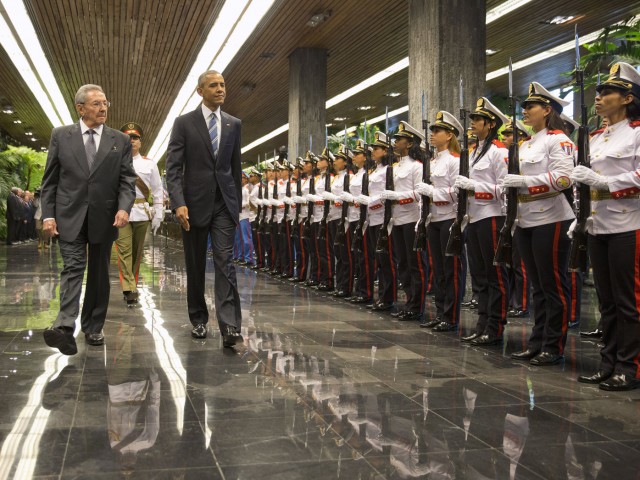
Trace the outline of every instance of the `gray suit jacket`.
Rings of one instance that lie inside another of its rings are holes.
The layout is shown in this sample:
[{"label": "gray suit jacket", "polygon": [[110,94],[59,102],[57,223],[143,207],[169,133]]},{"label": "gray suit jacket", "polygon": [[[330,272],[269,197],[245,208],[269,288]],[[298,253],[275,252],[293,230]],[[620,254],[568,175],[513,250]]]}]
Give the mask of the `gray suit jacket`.
[{"label": "gray suit jacket", "polygon": [[52,132],[47,161],[42,183],[41,201],[42,207],[42,219],[55,218],[61,240],[69,242],[74,241],[77,237],[85,219],[88,218],[88,233],[89,243],[99,243],[116,240],[119,230],[112,226],[116,212],[121,209],[130,213],[135,197],[135,183],[136,175],[132,165],[130,137],[121,132],[104,126],[100,143],[91,171],[89,169],[79,122],[76,124],[55,128]]},{"label": "gray suit jacket", "polygon": [[220,189],[222,197],[235,223],[239,223],[239,213],[242,202],[241,169],[241,121],[221,110],[221,133],[217,158],[214,154],[207,126],[200,104],[195,110],[175,119],[168,147],[166,165],[167,186],[173,210],[181,206],[187,206],[189,211],[189,223],[197,228],[210,226],[213,213],[216,188]]}]

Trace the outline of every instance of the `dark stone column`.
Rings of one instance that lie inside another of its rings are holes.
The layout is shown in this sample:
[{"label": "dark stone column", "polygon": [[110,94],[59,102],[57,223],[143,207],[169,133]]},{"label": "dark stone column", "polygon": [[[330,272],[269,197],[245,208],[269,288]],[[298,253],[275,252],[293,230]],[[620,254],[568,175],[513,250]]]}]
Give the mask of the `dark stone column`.
[{"label": "dark stone column", "polygon": [[429,120],[433,121],[438,110],[446,110],[457,116],[460,108],[459,95],[460,76],[462,75],[464,90],[464,102],[467,109],[475,108],[475,101],[481,96],[485,95],[486,59],[485,47],[486,43],[486,0],[408,0],[409,12],[408,27],[409,73],[408,95],[409,99],[409,124],[421,130],[422,111],[421,98],[425,92]]},{"label": "dark stone column", "polygon": [[314,153],[320,154],[325,145],[326,113],[327,53],[325,49],[309,48],[297,48],[289,58],[289,133],[288,148],[290,153],[289,159],[294,162],[297,148],[300,157],[309,149],[310,134],[312,139],[312,148]]}]

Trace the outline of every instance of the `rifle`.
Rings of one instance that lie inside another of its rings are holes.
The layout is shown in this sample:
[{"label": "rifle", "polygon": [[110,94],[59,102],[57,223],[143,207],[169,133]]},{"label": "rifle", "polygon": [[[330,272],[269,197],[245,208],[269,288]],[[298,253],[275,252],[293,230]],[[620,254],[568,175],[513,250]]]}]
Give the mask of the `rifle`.
[{"label": "rifle", "polygon": [[[279,226],[280,234],[284,234],[286,231],[284,227],[286,222],[288,221],[287,219],[290,208],[290,205],[287,203],[285,203],[284,208],[283,220],[281,225]],[[291,183],[290,178],[289,179],[288,177],[285,191],[285,196],[289,198],[291,198]],[[290,173],[289,172],[289,177],[290,177]]]},{"label": "rifle", "polygon": [[[327,222],[330,211],[331,201],[326,200],[325,199],[323,209],[323,216],[321,220],[318,232],[318,240],[326,240]],[[324,153],[326,154],[327,162],[327,168],[325,172],[325,179],[324,192],[331,192],[331,154],[327,146]]]},{"label": "rifle", "polygon": [[[303,238],[309,240],[310,240],[312,235],[311,228],[313,218],[314,210],[314,202],[309,200],[308,205],[307,219],[303,229]],[[315,195],[315,178],[313,168],[309,180],[309,194]],[[307,154],[313,162],[314,154],[309,151]]]},{"label": "rifle", "polygon": [[[297,159],[297,163],[296,167],[298,171],[297,181],[296,190],[297,188],[296,196],[302,196],[302,170],[301,166],[302,164],[302,160],[299,156]],[[301,203],[296,205],[295,217],[292,223],[293,228],[292,237],[299,238],[299,231],[295,227],[299,225],[299,214],[301,207]]]},{"label": "rifle", "polygon": [[[506,218],[501,230],[493,261],[493,265],[505,265],[510,266],[512,262],[512,254],[513,240],[512,231],[517,215],[518,206],[517,203],[518,188],[514,187],[508,187],[506,195]],[[508,163],[508,173],[517,175],[519,172],[519,149],[518,138],[519,134],[516,122],[516,100],[513,91],[513,77],[511,59],[509,61],[509,94],[510,98],[513,130],[513,141],[509,148]]]},{"label": "rifle", "polygon": [[[260,219],[262,212],[262,206],[258,205],[256,213],[255,223],[254,221],[255,226],[253,230],[253,235],[257,235],[260,225]],[[262,200],[262,177],[260,174],[259,178],[260,180],[260,184],[258,188],[258,199]],[[258,161],[256,169],[259,173],[260,161],[260,155],[258,155]]]},{"label": "rifle", "polygon": [[[462,227],[467,213],[468,190],[460,190],[458,193],[458,204],[456,218],[451,227],[450,234],[445,251],[445,255],[450,256],[461,256],[463,249]],[[462,77],[460,77],[460,88],[459,92],[460,102],[460,118],[463,124],[463,146],[460,157],[459,175],[469,177],[469,158],[467,128],[467,112],[464,106],[464,97]]]},{"label": "rifle", "polygon": [[[338,223],[336,234],[334,242],[334,246],[345,246],[346,230],[349,225],[348,217],[349,203],[345,201],[342,202],[341,216]],[[347,158],[346,162],[344,182],[343,183],[343,191],[349,193],[350,189],[350,175],[352,168],[351,159],[345,145],[345,151],[344,153]]]},{"label": "rifle", "polygon": [[[390,228],[389,228],[392,216],[393,200],[385,200],[385,208],[383,224],[379,232],[376,244],[376,253],[389,253],[389,242]],[[389,143],[388,151],[391,150],[391,154],[389,154],[389,164],[386,169],[385,186],[385,190],[394,190],[393,165],[392,161],[393,155],[393,150],[391,144],[391,136],[389,131],[388,114],[388,107],[386,107],[385,127],[387,136],[387,140]]]},{"label": "rifle", "polygon": [[[418,222],[414,241],[413,250],[417,252],[420,251],[427,251],[428,247],[427,242],[428,229],[429,225],[427,221],[430,214],[430,205],[431,201],[429,196],[423,195],[422,197],[421,216]],[[433,157],[433,147],[429,146],[423,163],[422,182],[430,184],[430,162]],[[425,135],[425,139],[428,139],[428,119],[425,115],[425,96],[423,91],[422,98],[422,125]]]},{"label": "rifle", "polygon": [[[577,222],[573,232],[569,258],[568,271],[573,272],[580,271],[584,273],[588,272],[587,231],[587,220],[591,211],[590,186],[587,184],[579,183],[577,187],[578,193],[575,205],[575,211]],[[584,72],[580,67],[579,40],[576,27],[576,82],[580,89],[581,111],[581,124],[578,131],[577,160],[577,164],[590,168],[589,135],[587,109],[584,98]]]},{"label": "rifle", "polygon": [[[359,218],[354,231],[352,246],[352,252],[364,252],[364,227],[368,210],[368,206],[363,203],[360,207]],[[362,195],[368,196],[369,192],[369,169],[372,162],[371,157],[371,152],[367,144],[365,142],[365,153],[366,159],[363,167],[364,171],[362,179]]]}]

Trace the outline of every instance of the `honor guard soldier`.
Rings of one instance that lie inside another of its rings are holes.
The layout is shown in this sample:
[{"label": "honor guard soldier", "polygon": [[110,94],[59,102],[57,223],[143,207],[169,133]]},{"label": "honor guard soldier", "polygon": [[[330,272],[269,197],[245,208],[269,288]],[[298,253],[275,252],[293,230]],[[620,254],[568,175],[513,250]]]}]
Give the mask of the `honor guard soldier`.
[{"label": "honor guard soldier", "polygon": [[287,279],[293,277],[293,247],[291,235],[291,226],[288,217],[292,207],[295,208],[295,204],[291,197],[291,182],[290,178],[292,167],[288,160],[282,158],[280,166],[278,185],[278,209],[276,213],[278,250],[278,269],[281,278]]},{"label": "honor guard soldier", "polygon": [[[302,231],[302,237],[303,249],[308,253],[308,261],[302,268],[308,272],[308,277],[301,274],[299,278],[306,280],[304,285],[309,287],[318,286],[320,278],[319,260],[316,241],[317,229],[313,219],[316,214],[316,201],[323,199],[315,195],[317,155],[308,150],[304,158],[303,173],[305,180],[302,185],[302,197],[305,203],[299,203],[301,205]],[[299,202],[301,199],[294,199]]]},{"label": "honor guard soldier", "polygon": [[275,158],[266,163],[266,187],[263,193],[263,208],[265,212],[262,226],[263,234],[263,242],[265,253],[263,271],[270,272],[274,270],[276,263],[276,245],[273,238],[272,218],[274,220],[274,206],[278,204],[274,197],[274,187],[277,181],[277,169]]},{"label": "honor guard soldier", "polygon": [[505,266],[494,266],[493,262],[500,230],[504,223],[504,203],[499,185],[507,172],[508,151],[498,139],[498,129],[508,121],[507,117],[484,96],[477,100],[475,110],[470,113],[472,132],[478,139],[477,146],[470,155],[470,178],[458,175],[454,187],[471,191],[468,201],[469,224],[466,231],[467,251],[471,273],[476,276],[478,291],[478,318],[475,331],[470,336],[462,337],[462,341],[471,342],[476,345],[495,345],[501,343],[506,322],[508,306],[508,286]]},{"label": "honor guard soldier", "polygon": [[587,223],[589,254],[599,301],[603,331],[600,369],[595,374],[580,376],[577,381],[599,385],[600,389],[614,391],[628,390],[640,387],[640,290],[638,276],[640,259],[640,75],[632,65],[622,62],[612,65],[608,79],[596,87],[595,109],[598,115],[608,120],[608,127],[592,137],[590,143],[591,168],[576,166],[570,176],[573,180],[590,186],[591,202],[591,217]]},{"label": "honor guard soldier", "polygon": [[431,204],[428,232],[429,251],[434,272],[435,288],[436,319],[420,325],[438,331],[452,331],[458,328],[460,316],[460,306],[464,292],[464,279],[461,259],[457,256],[449,256],[445,255],[450,229],[456,217],[457,207],[457,193],[453,186],[459,173],[460,159],[460,146],[457,138],[463,131],[463,127],[453,115],[445,111],[439,111],[436,116],[436,120],[430,126],[430,143],[437,151],[431,160],[430,173],[430,183],[419,183],[416,188],[417,192],[428,197]]},{"label": "honor guard soldier", "polygon": [[534,135],[520,146],[520,175],[508,174],[503,180],[503,188],[513,187],[518,189],[518,214],[514,240],[524,261],[527,272],[533,286],[534,325],[525,351],[512,354],[513,359],[527,360],[534,365],[544,366],[560,362],[563,358],[569,319],[569,307],[571,300],[568,275],[568,262],[570,242],[566,234],[574,217],[572,206],[563,191],[571,191],[570,175],[573,167],[574,145],[566,134],[560,114],[568,103],[554,95],[537,82],[532,82],[529,89],[529,95],[522,104],[524,123],[532,128]]},{"label": "honor guard soldier", "polygon": [[301,199],[303,178],[302,177],[302,171],[303,159],[300,157],[296,157],[295,164],[291,164],[290,191],[291,195],[287,201],[290,205],[286,221],[289,223],[290,241],[292,248],[292,253],[291,264],[292,266],[291,275],[288,280],[295,283],[299,282],[302,266],[306,261],[307,254],[302,252],[302,239],[301,230],[300,203],[296,202]]},{"label": "honor guard soldier", "polygon": [[[341,201],[349,203],[348,219],[349,223],[349,228],[353,235],[351,247],[355,278],[352,295],[350,301],[362,303],[371,303],[373,296],[373,290],[375,273],[374,250],[371,250],[367,242],[370,236],[370,230],[368,226],[368,209],[366,205],[361,206],[356,200],[357,196],[362,194],[363,190],[368,191],[370,168],[367,164],[366,149],[368,148],[362,140],[357,140],[356,146],[352,151],[352,162],[358,170],[350,179],[349,192],[344,192],[340,195]],[[360,238],[356,239],[354,233],[358,227],[362,230],[358,234]],[[359,242],[354,245],[354,241]]]},{"label": "honor guard soldier", "polygon": [[[331,208],[329,215],[329,228],[333,242],[335,258],[335,283],[336,289],[333,295],[339,298],[350,297],[353,288],[354,268],[351,249],[351,243],[352,233],[347,212],[346,218],[342,219],[343,209],[343,201],[340,197],[345,191],[345,185],[349,186],[352,176],[350,171],[353,155],[346,145],[340,144],[339,150],[334,159],[335,176],[332,182],[331,192],[325,192],[325,199],[330,194]],[[342,228],[344,235],[339,237],[338,228]],[[334,240],[341,238],[339,244]]]},{"label": "honor guard soldier", "polygon": [[394,152],[399,158],[398,162],[393,165],[394,190],[385,189],[381,194],[381,199],[393,201],[392,226],[393,245],[396,255],[399,277],[406,294],[406,302],[404,308],[392,315],[399,320],[415,320],[422,321],[425,306],[426,286],[428,275],[426,259],[426,251],[414,252],[413,247],[415,235],[415,226],[421,215],[420,203],[421,197],[415,190],[416,186],[422,181],[422,163],[423,159],[420,145],[425,136],[406,122],[400,122],[398,131],[394,136],[395,143]]},{"label": "honor guard soldier", "polygon": [[[388,165],[396,161],[390,143],[385,133],[381,132],[375,132],[375,140],[370,146],[372,150],[371,155],[374,166],[373,171],[369,174],[368,195],[360,194],[355,197],[355,201],[368,206],[368,225],[366,229],[366,247],[371,254],[375,253],[375,258],[378,270],[379,287],[378,300],[371,306],[374,311],[387,311],[393,309],[397,301],[397,279],[396,266],[394,262],[394,249],[391,235],[387,239],[387,249],[376,250],[377,240],[383,227],[385,212],[385,203],[380,196],[385,189]],[[371,297],[353,297],[352,303],[371,303]]]},{"label": "honor guard soldier", "polygon": [[149,224],[151,225],[154,234],[160,226],[164,216],[162,181],[155,161],[140,154],[143,131],[139,124],[132,122],[128,122],[119,129],[130,137],[132,150],[133,166],[137,176],[135,185],[136,198],[129,217],[129,223],[123,227],[119,229],[116,246],[122,291],[127,305],[132,305],[138,302],[137,282],[143,253],[144,243]]},{"label": "honor guard soldier", "polygon": [[[526,272],[526,268],[520,254],[516,243],[514,242],[512,246],[512,261],[511,268],[508,268],[510,297],[510,309],[508,313],[508,317],[513,318],[521,318],[529,316],[529,304],[530,282]],[[502,132],[502,136],[504,145],[508,149],[513,142],[514,134],[513,120],[506,124]],[[530,134],[526,126],[521,120],[516,120],[516,127],[518,131],[519,144],[529,139]]]},{"label": "honor guard soldier", "polygon": [[318,160],[318,166],[319,174],[316,178],[315,185],[316,197],[320,199],[315,201],[314,222],[316,229],[315,245],[319,261],[319,277],[320,283],[315,287],[320,291],[324,291],[331,292],[334,288],[334,269],[335,261],[333,249],[333,241],[329,231],[328,218],[328,212],[325,203],[331,201],[323,195],[324,192],[330,193],[331,185],[333,179],[332,170],[332,165],[334,158],[333,154],[326,146]]},{"label": "honor guard soldier", "polygon": [[251,186],[249,199],[250,205],[250,218],[254,256],[254,258],[251,263],[253,267],[261,268],[262,264],[262,247],[258,230],[259,219],[257,215],[260,206],[257,200],[259,200],[260,194],[264,192],[264,189],[262,185],[262,173],[256,168],[252,166],[249,170],[249,182]]}]

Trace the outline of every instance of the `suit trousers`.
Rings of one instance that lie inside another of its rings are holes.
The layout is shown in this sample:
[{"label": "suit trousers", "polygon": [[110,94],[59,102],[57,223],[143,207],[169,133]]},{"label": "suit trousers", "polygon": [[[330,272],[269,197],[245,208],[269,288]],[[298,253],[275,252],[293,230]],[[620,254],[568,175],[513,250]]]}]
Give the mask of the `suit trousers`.
[{"label": "suit trousers", "polygon": [[640,269],[640,229],[623,233],[592,235],[588,236],[588,249],[598,295],[603,333],[602,339],[604,346],[601,351],[601,364],[600,369],[606,373],[614,372],[629,375],[633,378],[640,378],[640,282],[637,274]]},{"label": "suit trousers", "polygon": [[571,297],[567,270],[570,244],[567,232],[571,221],[567,220],[528,228],[516,228],[515,238],[533,286],[532,295],[534,310],[534,324],[528,344],[530,349],[555,354],[563,354],[566,341]]},{"label": "suit trousers", "polygon": [[460,306],[464,292],[464,280],[461,256],[445,256],[446,247],[453,219],[429,223],[428,231],[428,243],[432,261],[435,292],[435,301],[437,315],[444,321],[458,326],[460,315]]},{"label": "suit trousers", "polygon": [[182,229],[183,241],[187,274],[187,298],[189,319],[193,325],[202,324],[207,324],[209,315],[205,298],[205,277],[207,262],[207,237],[211,236],[213,254],[214,274],[214,293],[216,316],[219,325],[227,324],[235,327],[239,330],[241,326],[241,313],[240,298],[238,292],[235,266],[232,261],[233,247],[236,225],[224,202],[216,201],[214,207],[211,224],[205,227],[199,227],[191,226],[189,231]]},{"label": "suit trousers", "polygon": [[106,317],[110,292],[109,269],[110,259],[113,242],[89,243],[87,229],[88,221],[86,217],[77,238],[70,243],[59,239],[59,245],[63,263],[63,269],[60,276],[60,310],[53,327],[61,327],[74,328],[78,314],[85,268],[87,269],[87,280],[81,315],[81,328],[84,333],[98,333],[102,330]]},{"label": "suit trousers", "polygon": [[471,274],[476,276],[479,289],[478,296],[478,318],[476,326],[476,333],[489,335],[493,337],[502,337],[507,320],[508,300],[508,284],[505,266],[493,266],[494,257],[500,229],[504,223],[505,216],[489,217],[470,224],[466,227],[467,237],[467,250]]}]

